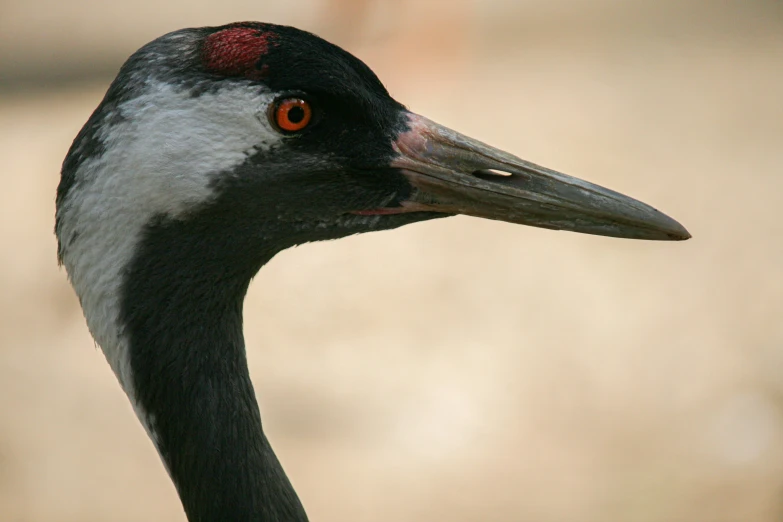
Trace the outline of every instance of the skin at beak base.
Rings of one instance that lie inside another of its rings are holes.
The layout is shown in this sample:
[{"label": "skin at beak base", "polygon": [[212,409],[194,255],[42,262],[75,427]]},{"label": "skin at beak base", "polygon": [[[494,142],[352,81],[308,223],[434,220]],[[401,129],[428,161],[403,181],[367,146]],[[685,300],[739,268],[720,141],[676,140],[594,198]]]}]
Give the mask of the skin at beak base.
[{"label": "skin at beak base", "polygon": [[[401,134],[394,143],[398,155],[391,164],[399,168],[416,190],[409,200],[402,204],[406,211],[431,211],[455,214],[463,214],[544,228],[631,239],[662,240],[683,240],[691,237],[685,228],[676,221],[646,204],[606,188],[533,164],[449,129],[411,112],[409,116],[409,130]],[[510,174],[506,176],[487,173],[491,169]]]}]

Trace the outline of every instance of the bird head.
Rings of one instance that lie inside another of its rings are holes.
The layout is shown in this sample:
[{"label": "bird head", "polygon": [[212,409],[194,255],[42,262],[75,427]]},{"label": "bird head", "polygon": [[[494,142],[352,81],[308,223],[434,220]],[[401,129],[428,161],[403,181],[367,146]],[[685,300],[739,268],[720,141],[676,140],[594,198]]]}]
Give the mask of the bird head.
[{"label": "bird head", "polygon": [[231,253],[253,250],[255,243],[276,250],[300,243],[395,227],[432,218],[463,214],[547,228],[634,239],[679,240],[691,237],[679,223],[645,204],[607,189],[530,163],[435,123],[406,109],[391,97],[375,74],[353,55],[309,33],[290,27],[251,22],[176,31],[147,44],[128,59],[100,104],[74,142],[64,164],[58,195],[57,228],[61,257],[67,257],[70,245],[90,241],[100,227],[124,227],[131,235],[168,224],[189,223],[203,249]]},{"label": "bird head", "polygon": [[127,60],[99,105],[75,139],[65,159],[57,194],[56,228],[60,258],[77,293],[89,327],[167,465],[191,520],[306,520],[306,516],[264,436],[247,369],[242,331],[242,302],[251,277],[276,252],[296,244],[385,229],[458,213],[548,228],[628,238],[674,240],[690,237],[681,225],[647,205],[617,193],[522,160],[416,115],[392,98],[372,71],[357,58],[313,35],[293,28],[259,23],[240,23],[219,27],[179,30],[147,43]]}]

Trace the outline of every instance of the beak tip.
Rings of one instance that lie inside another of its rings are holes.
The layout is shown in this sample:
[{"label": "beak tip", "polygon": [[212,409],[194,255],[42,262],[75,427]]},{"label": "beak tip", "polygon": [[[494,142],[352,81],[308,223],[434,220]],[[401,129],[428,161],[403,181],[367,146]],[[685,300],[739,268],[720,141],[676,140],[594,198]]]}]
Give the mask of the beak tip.
[{"label": "beak tip", "polygon": [[691,238],[692,238],[692,236],[689,231],[687,231],[683,226],[682,233],[678,239],[681,240],[687,240]]},{"label": "beak tip", "polygon": [[631,232],[630,238],[666,241],[682,241],[690,239],[692,236],[684,226],[674,219],[659,211],[654,210],[654,215],[648,215],[639,221],[642,226]]},{"label": "beak tip", "polygon": [[680,230],[682,231],[678,231],[675,233],[671,234],[671,239],[677,241],[682,241],[687,240],[692,238],[692,236],[684,227]]},{"label": "beak tip", "polygon": [[688,230],[684,226],[674,219],[666,215],[661,213],[661,215],[664,219],[665,223],[661,230],[665,235],[664,240],[677,241],[682,241],[690,239],[692,236]]}]

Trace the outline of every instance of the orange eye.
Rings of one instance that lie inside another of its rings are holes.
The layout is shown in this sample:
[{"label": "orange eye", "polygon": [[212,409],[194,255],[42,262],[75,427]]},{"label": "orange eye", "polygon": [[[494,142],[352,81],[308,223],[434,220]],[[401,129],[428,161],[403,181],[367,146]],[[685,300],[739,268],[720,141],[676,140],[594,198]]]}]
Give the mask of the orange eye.
[{"label": "orange eye", "polygon": [[287,98],[279,102],[274,111],[274,117],[276,125],[283,130],[293,132],[302,130],[310,123],[312,116],[312,110],[310,105],[307,101],[297,98]]}]

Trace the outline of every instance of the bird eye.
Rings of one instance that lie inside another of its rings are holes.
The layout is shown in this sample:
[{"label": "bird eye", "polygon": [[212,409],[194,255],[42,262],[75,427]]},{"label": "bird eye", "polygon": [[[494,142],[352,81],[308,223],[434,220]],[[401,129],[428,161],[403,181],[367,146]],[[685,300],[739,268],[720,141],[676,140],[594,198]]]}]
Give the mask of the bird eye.
[{"label": "bird eye", "polygon": [[308,102],[300,98],[287,98],[278,102],[274,109],[273,115],[276,126],[282,130],[290,132],[294,132],[302,130],[310,123],[312,116],[312,108]]}]

